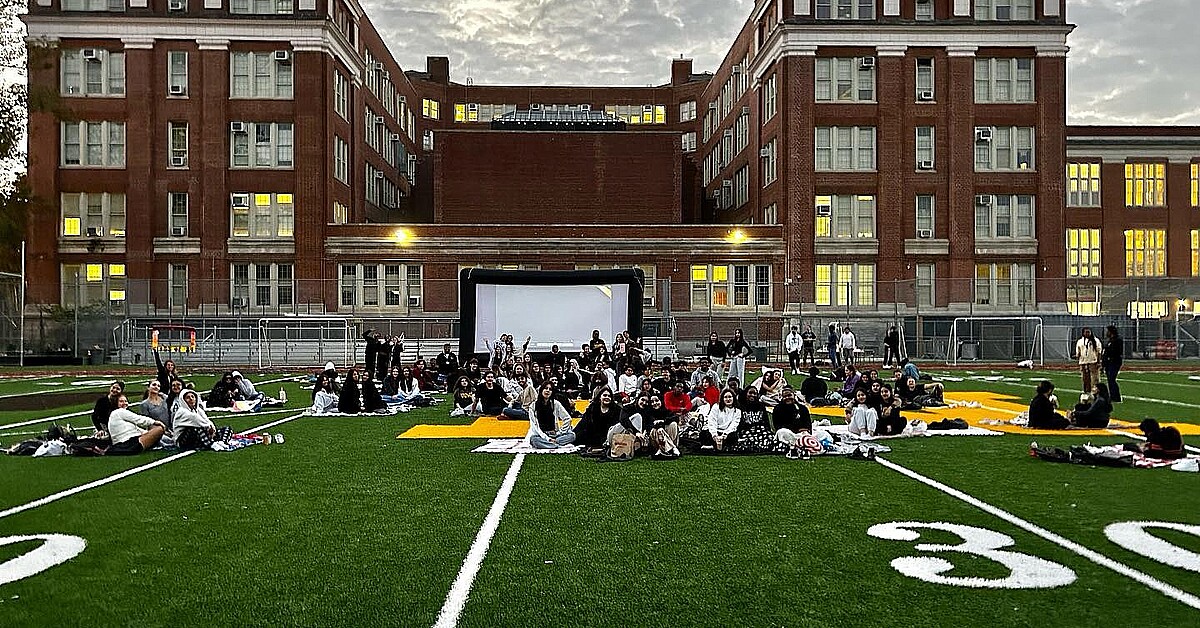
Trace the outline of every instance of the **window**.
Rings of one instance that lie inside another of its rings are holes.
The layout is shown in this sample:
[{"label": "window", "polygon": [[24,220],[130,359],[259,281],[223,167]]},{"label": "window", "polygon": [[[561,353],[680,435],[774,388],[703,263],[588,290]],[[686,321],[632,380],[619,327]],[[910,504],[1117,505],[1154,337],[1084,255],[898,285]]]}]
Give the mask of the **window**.
[{"label": "window", "polygon": [[[231,52],[231,98],[280,99],[293,99],[293,67],[287,51],[257,51],[255,52]],[[288,54],[288,60],[277,60],[276,52]]]},{"label": "window", "polygon": [[172,237],[184,237],[188,235],[188,226],[189,197],[186,192],[170,192],[168,195],[168,235]]},{"label": "window", "polygon": [[170,154],[168,162],[168,167],[175,168],[186,168],[188,165],[188,124],[185,122],[169,122],[169,128]]},{"label": "window", "polygon": [[1192,207],[1200,207],[1200,164],[1194,163],[1190,165],[1190,195]]},{"label": "window", "polygon": [[102,237],[125,237],[126,223],[125,195],[118,193],[62,193],[61,198],[62,226],[62,236],[95,238]]},{"label": "window", "polygon": [[975,62],[975,102],[981,103],[1034,102],[1033,70],[1033,58],[978,58]]},{"label": "window", "polygon": [[347,205],[335,201],[333,205],[333,224],[345,224],[349,222],[349,209]]},{"label": "window", "polygon": [[763,101],[762,110],[762,121],[764,124],[768,121],[773,118],[777,110],[777,94],[776,75],[772,74],[764,83],[762,89],[762,97]]},{"label": "window", "polygon": [[230,13],[237,14],[289,14],[293,13],[293,0],[230,0]]},{"label": "window", "polygon": [[934,286],[935,264],[916,264],[916,274],[915,291],[916,301],[918,306],[927,306],[931,307],[935,306],[934,297]]},{"label": "window", "polygon": [[918,126],[916,129],[916,151],[915,156],[917,163],[919,169],[931,169],[934,162],[934,127],[930,126]]},{"label": "window", "polygon": [[1068,207],[1097,207],[1101,206],[1100,191],[1100,175],[1101,163],[1067,163],[1067,188],[1068,192],[1067,203]]},{"label": "window", "polygon": [[815,15],[816,19],[858,19],[867,20],[874,19],[874,0],[816,0]]},{"label": "window", "polygon": [[433,130],[428,130],[428,129],[423,132],[422,139],[422,143],[424,151],[434,151],[434,134]]},{"label": "window", "polygon": [[680,103],[680,122],[688,122],[696,119],[696,101],[693,100]]},{"label": "window", "polygon": [[61,122],[62,138],[62,166],[72,166],[120,168],[125,167],[125,124],[121,122]]},{"label": "window", "polygon": [[682,134],[681,138],[682,144],[682,150],[685,152],[692,152],[696,150],[696,132],[688,132]]},{"label": "window", "polygon": [[433,119],[439,119],[439,102],[431,99],[423,99],[422,104],[422,113],[423,117]]},{"label": "window", "polygon": [[992,138],[988,141],[977,132],[975,146],[975,171],[1005,171],[1034,169],[1034,127],[976,127],[989,130]]},{"label": "window", "polygon": [[334,175],[337,180],[345,184],[349,185],[349,169],[348,165],[349,149],[348,144],[338,136],[335,136],[334,149]]},{"label": "window", "polygon": [[773,137],[762,150],[763,154],[761,158],[760,175],[763,181],[763,188],[774,182],[777,178],[777,140]]},{"label": "window", "polygon": [[[932,101],[934,98],[934,60],[931,58],[918,58],[916,61],[916,97],[918,101]],[[931,6],[931,2],[926,4]],[[918,3],[918,7],[922,6]]]},{"label": "window", "polygon": [[231,236],[235,238],[242,237],[267,238],[292,238],[294,231],[294,204],[293,195],[289,193],[233,193],[231,197]]},{"label": "window", "polygon": [[74,307],[78,305],[103,304],[111,311],[119,311],[124,307],[127,280],[124,264],[109,264],[94,262],[79,264],[65,264],[61,266],[61,304],[66,307]]},{"label": "window", "polygon": [[168,94],[171,96],[185,96],[188,92],[188,53],[185,51],[168,51],[167,56],[168,82]]},{"label": "window", "polygon": [[1030,21],[1034,19],[1033,0],[975,0],[975,19],[993,21]]},{"label": "window", "polygon": [[349,120],[349,95],[350,91],[348,78],[339,71],[334,70],[334,106],[335,112],[345,120]]},{"label": "window", "polygon": [[815,99],[819,102],[875,102],[875,67],[873,58],[818,58],[815,63],[816,89]]},{"label": "window", "polygon": [[817,306],[871,306],[875,304],[875,264],[817,264],[815,275],[815,300]]},{"label": "window", "polygon": [[242,131],[231,131],[231,168],[293,168],[293,123],[245,122]]},{"label": "window", "polygon": [[422,266],[415,264],[409,264],[389,262],[380,264],[340,264],[339,281],[340,305],[346,308],[390,308],[404,310],[421,307],[422,299]]},{"label": "window", "polygon": [[916,0],[915,19],[919,21],[930,21],[934,19],[934,7],[933,0]]},{"label": "window", "polygon": [[822,195],[815,198],[816,211],[815,234],[816,239],[849,239],[860,238],[871,239],[875,237],[876,198],[872,195]]},{"label": "window", "polygon": [[917,195],[916,200],[915,222],[918,238],[927,237],[932,237],[935,227],[934,217],[935,207],[935,197],[932,195]]},{"label": "window", "polygon": [[1133,319],[1160,319],[1166,317],[1166,301],[1131,301],[1127,307],[1128,316]]},{"label": "window", "polygon": [[735,140],[736,144],[734,152],[732,154],[736,155],[741,153],[749,144],[749,114],[745,113],[738,116],[735,121],[734,128]]},{"label": "window", "polygon": [[125,92],[125,57],[123,52],[116,52],[98,48],[86,48],[84,49],[66,49],[61,52],[61,94],[65,96],[123,96]]},{"label": "window", "polygon": [[1101,245],[1099,229],[1091,229],[1075,228],[1066,230],[1067,277],[1097,278],[1101,276]]},{"label": "window", "polygon": [[[454,121],[459,123],[466,122],[486,122],[516,111],[516,105],[504,104],[470,103],[459,103],[454,105]],[[567,108],[578,108],[573,105]]]},{"label": "window", "polygon": [[62,10],[68,11],[125,12],[125,0],[63,0],[62,5]]},{"label": "window", "polygon": [[747,308],[771,306],[771,267],[767,265],[735,264],[731,265],[715,264],[691,265],[692,309],[715,308]]},{"label": "window", "polygon": [[739,169],[734,175],[733,208],[739,208],[746,204],[749,200],[749,166],[747,165]]},{"label": "window", "polygon": [[1094,300],[1086,301],[1068,299],[1066,303],[1069,315],[1080,316],[1100,316],[1100,303]]},{"label": "window", "polygon": [[1165,164],[1159,163],[1126,163],[1125,171],[1126,207],[1166,207],[1166,189]]},{"label": "window", "polygon": [[816,171],[875,170],[875,127],[817,127],[815,131],[816,139]]},{"label": "window", "polygon": [[233,263],[231,269],[231,305],[235,310],[251,307],[267,307],[271,306],[288,307],[294,305],[294,272],[293,265],[289,263]]},{"label": "window", "polygon": [[642,104],[644,105],[611,105],[605,106],[605,112],[618,118],[632,125],[637,124],[666,124],[666,107],[662,105]]},{"label": "window", "polygon": [[762,224],[767,225],[775,225],[779,223],[778,207],[776,203],[772,203],[763,208],[762,220]]},{"label": "window", "polygon": [[1191,251],[1191,276],[1195,277],[1200,276],[1200,230],[1193,229],[1190,233]]},{"label": "window", "polygon": [[1029,195],[983,195],[976,198],[975,237],[979,239],[1008,238],[1029,239],[1034,238],[1034,197]]},{"label": "window", "polygon": [[170,275],[169,279],[170,285],[168,306],[173,309],[181,309],[186,311],[187,303],[188,271],[187,264],[172,264],[170,267]]},{"label": "window", "polygon": [[1033,264],[1024,263],[1014,264],[1005,264],[975,264],[975,304],[996,306],[1033,305]]},{"label": "window", "polygon": [[1166,236],[1164,230],[1141,229],[1124,230],[1126,262],[1126,277],[1153,277],[1166,275]]}]

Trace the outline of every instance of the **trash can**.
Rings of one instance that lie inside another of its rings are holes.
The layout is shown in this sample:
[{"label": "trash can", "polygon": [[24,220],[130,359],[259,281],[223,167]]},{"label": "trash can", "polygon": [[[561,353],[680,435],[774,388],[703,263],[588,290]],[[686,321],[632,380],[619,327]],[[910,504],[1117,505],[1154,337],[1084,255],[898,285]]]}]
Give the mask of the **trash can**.
[{"label": "trash can", "polygon": [[979,341],[965,341],[960,344],[960,359],[967,360],[977,360],[979,356]]}]

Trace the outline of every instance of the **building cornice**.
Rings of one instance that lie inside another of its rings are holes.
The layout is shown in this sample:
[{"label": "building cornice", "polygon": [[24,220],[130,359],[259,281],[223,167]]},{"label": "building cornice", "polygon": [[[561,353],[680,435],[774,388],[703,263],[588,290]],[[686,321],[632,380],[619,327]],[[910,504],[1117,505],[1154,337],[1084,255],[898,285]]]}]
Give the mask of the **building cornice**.
[{"label": "building cornice", "polygon": [[735,255],[750,257],[784,257],[784,241],[774,238],[752,238],[736,244],[721,238],[674,239],[670,238],[489,238],[457,236],[416,237],[401,247],[391,236],[361,237],[326,237],[325,249],[326,255],[343,256],[377,256],[386,251],[393,251],[397,254],[432,256],[505,256],[518,249],[524,255],[564,257],[593,256],[644,257],[648,252],[660,255],[694,256],[701,255],[728,257]]}]

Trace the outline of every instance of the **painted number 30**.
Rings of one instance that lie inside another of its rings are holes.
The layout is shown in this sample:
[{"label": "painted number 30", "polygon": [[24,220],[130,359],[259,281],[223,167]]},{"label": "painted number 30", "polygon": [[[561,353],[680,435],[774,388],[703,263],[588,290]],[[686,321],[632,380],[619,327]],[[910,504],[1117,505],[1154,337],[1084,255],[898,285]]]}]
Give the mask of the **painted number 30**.
[{"label": "painted number 30", "polygon": [[[936,553],[954,552],[987,558],[1009,569],[1009,575],[1003,578],[988,578],[949,576],[944,574],[955,567],[949,560],[932,556],[907,556],[894,559],[890,564],[902,574],[931,583],[980,588],[1037,589],[1064,586],[1076,581],[1076,574],[1066,566],[1031,555],[1004,549],[1014,545],[1015,541],[1007,535],[983,528],[952,523],[894,522],[871,526],[868,535],[882,539],[911,542],[920,538],[920,529],[945,531],[959,536],[963,541],[956,545],[916,544],[914,550]],[[1105,527],[1105,534],[1114,543],[1128,550],[1169,566],[1200,573],[1200,554],[1181,548],[1151,534],[1150,529],[1171,530],[1200,537],[1200,526],[1162,522],[1120,522]]]}]

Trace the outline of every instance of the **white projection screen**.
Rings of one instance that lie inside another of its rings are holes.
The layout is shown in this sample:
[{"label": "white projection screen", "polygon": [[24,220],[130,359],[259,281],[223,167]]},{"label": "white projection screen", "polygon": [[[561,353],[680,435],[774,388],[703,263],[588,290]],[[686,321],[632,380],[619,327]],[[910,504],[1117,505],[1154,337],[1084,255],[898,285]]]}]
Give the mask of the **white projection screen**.
[{"label": "white projection screen", "polygon": [[536,353],[548,352],[556,343],[562,352],[575,353],[591,338],[594,329],[608,342],[618,331],[629,330],[640,336],[642,295],[644,279],[640,270],[566,271],[496,271],[480,269],[464,269],[460,276],[460,308],[461,312],[460,355],[486,355],[488,350],[485,339],[490,343],[502,334],[511,334],[519,347],[527,337],[532,337],[528,351]]}]

